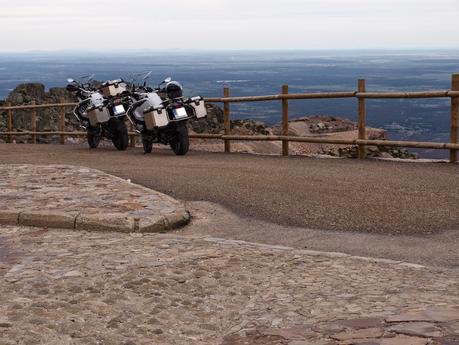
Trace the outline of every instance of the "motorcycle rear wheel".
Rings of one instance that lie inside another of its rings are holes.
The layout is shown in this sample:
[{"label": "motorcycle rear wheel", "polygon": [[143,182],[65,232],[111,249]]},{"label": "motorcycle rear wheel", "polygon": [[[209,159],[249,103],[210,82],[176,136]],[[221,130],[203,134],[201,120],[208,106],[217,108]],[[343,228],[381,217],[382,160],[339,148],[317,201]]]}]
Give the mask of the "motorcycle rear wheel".
[{"label": "motorcycle rear wheel", "polygon": [[176,128],[176,133],[174,138],[170,140],[170,146],[175,154],[178,155],[184,155],[188,152],[189,148],[189,141],[188,130],[186,124],[187,123],[177,123]]},{"label": "motorcycle rear wheel", "polygon": [[114,145],[118,150],[122,151],[127,149],[129,142],[128,131],[125,122],[121,121],[116,125],[114,136],[112,139],[112,141]]}]

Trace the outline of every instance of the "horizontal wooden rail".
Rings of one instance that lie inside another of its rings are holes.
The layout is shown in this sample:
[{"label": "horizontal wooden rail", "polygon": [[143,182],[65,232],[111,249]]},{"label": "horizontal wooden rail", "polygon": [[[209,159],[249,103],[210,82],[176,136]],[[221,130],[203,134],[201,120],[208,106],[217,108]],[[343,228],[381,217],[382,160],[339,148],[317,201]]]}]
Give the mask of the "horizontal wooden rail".
[{"label": "horizontal wooden rail", "polygon": [[[31,135],[33,134],[43,136],[65,135],[70,136],[86,136],[88,132],[84,131],[42,131],[38,132],[28,131],[9,131],[1,132],[0,130],[0,136],[12,136],[10,135],[17,136]],[[189,137],[196,139],[221,139],[223,135],[221,134],[203,134],[200,133],[196,134],[190,134]],[[139,133],[133,131],[128,133],[130,135],[139,135]]]},{"label": "horizontal wooden rail", "polygon": [[10,131],[8,132],[0,132],[0,136],[2,135],[6,135],[10,136],[12,135],[16,136],[33,135],[48,136],[59,135],[63,135],[76,136],[87,135],[87,131],[42,131],[38,132],[30,131]]},{"label": "horizontal wooden rail", "polygon": [[229,97],[213,97],[205,98],[205,101],[210,102],[227,102],[231,103],[244,102],[251,102],[266,101],[283,100],[306,99],[344,98],[351,98],[355,97],[360,98],[387,99],[392,99],[396,98],[399,99],[422,98],[442,98],[459,97],[459,91],[433,91],[411,92],[361,92],[351,91],[349,92],[328,92],[302,93],[280,94],[275,95],[253,96]]},{"label": "horizontal wooden rail", "polygon": [[199,133],[197,134],[189,134],[190,139],[191,138],[198,139],[221,139],[223,135],[221,134],[205,134]]},{"label": "horizontal wooden rail", "polygon": [[8,106],[0,107],[0,110],[20,110],[31,109],[46,108],[50,108],[57,107],[55,108],[63,107],[67,107],[74,106],[78,103],[54,103],[50,104],[30,105],[10,106]]},{"label": "horizontal wooden rail", "polygon": [[224,140],[245,141],[278,141],[301,142],[307,143],[328,144],[351,145],[366,145],[377,146],[402,147],[436,149],[459,149],[459,144],[428,142],[397,141],[385,140],[365,140],[357,139],[353,140],[349,139],[337,139],[318,137],[308,137],[286,136],[265,136],[257,135],[253,136],[249,135],[224,135],[220,138]]},{"label": "horizontal wooden rail", "polygon": [[449,91],[429,91],[427,92],[357,92],[356,95],[357,98],[390,99],[396,98],[397,99],[424,98],[439,98],[450,97]]},{"label": "horizontal wooden rail", "polygon": [[[384,140],[338,139],[319,137],[280,136],[276,136],[272,135],[268,136],[262,135],[233,135],[211,134],[190,134],[189,137],[195,139],[215,139],[237,141],[283,141],[324,144],[351,145],[367,145],[376,146],[399,147],[421,148],[432,149],[459,149],[459,144],[446,143],[426,142],[398,141]],[[64,131],[44,131],[40,132],[24,131],[14,131],[10,132],[0,132],[0,136],[8,136],[12,135],[16,136],[33,135],[33,134],[43,136],[63,135],[72,136],[86,136],[88,132],[82,131]],[[136,132],[129,132],[129,135],[140,135]]]},{"label": "horizontal wooden rail", "polygon": [[399,147],[417,148],[432,149],[459,149],[459,144],[451,143],[424,142],[408,141],[374,140],[368,140],[370,139],[364,140],[358,139],[355,141],[357,145],[358,144],[378,146]]},{"label": "horizontal wooden rail", "polygon": [[[345,98],[351,98],[355,97],[360,98],[386,99],[423,98],[440,98],[459,97],[459,91],[434,91],[412,92],[362,92],[351,91],[347,92],[326,92],[304,93],[277,94],[275,95],[250,96],[232,97],[208,97],[203,100],[216,103],[223,102],[235,103],[284,100],[307,99]],[[46,108],[75,106],[77,103],[68,102],[70,103],[59,103],[34,105],[4,106],[0,107],[0,110],[20,110]]]},{"label": "horizontal wooden rail", "polygon": [[318,92],[314,93],[307,93],[285,94],[270,95],[258,96],[246,96],[236,97],[204,98],[208,102],[228,102],[232,103],[241,102],[250,102],[267,101],[297,99],[313,99],[336,98],[350,98],[355,97],[357,92],[354,91],[350,92],[330,92],[322,93]]}]

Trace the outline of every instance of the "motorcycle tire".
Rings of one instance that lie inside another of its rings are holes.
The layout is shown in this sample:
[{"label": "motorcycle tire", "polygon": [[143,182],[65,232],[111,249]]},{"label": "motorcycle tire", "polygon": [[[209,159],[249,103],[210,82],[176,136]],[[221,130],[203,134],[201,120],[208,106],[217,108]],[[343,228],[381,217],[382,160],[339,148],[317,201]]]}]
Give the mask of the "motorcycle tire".
[{"label": "motorcycle tire", "polygon": [[189,141],[188,130],[186,126],[186,124],[178,123],[176,129],[176,133],[174,138],[170,141],[170,145],[173,151],[176,155],[184,155],[188,152],[189,148]]},{"label": "motorcycle tire", "polygon": [[120,121],[116,126],[115,133],[114,137],[113,137],[112,141],[114,145],[118,150],[122,151],[127,149],[129,142],[128,131],[125,122]]},{"label": "motorcycle tire", "polygon": [[152,140],[148,138],[142,137],[142,142],[145,155],[146,154],[148,154],[152,152],[152,149],[153,145]]},{"label": "motorcycle tire", "polygon": [[97,148],[99,144],[101,139],[101,135],[100,130],[99,128],[91,128],[93,129],[89,129],[87,133],[87,140],[90,148],[93,149]]}]

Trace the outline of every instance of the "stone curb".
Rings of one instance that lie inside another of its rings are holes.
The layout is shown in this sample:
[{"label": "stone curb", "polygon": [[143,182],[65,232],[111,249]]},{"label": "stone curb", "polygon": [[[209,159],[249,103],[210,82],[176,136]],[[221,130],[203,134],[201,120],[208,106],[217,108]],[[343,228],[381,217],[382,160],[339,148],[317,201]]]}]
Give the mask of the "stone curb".
[{"label": "stone curb", "polygon": [[[0,225],[13,225],[67,229],[89,231],[109,231],[129,233],[151,233],[164,232],[182,227],[190,222],[191,216],[184,204],[173,198],[163,193],[158,192],[137,184],[132,184],[137,188],[142,190],[149,194],[153,193],[161,195],[163,199],[169,200],[172,206],[166,213],[139,215],[129,215],[121,212],[105,213],[87,213],[84,208],[80,211],[42,210],[16,209],[0,210]],[[119,177],[97,170],[98,174],[107,176],[112,180],[117,180],[125,184],[131,184],[131,182]],[[79,169],[79,166],[67,165],[60,165],[60,167],[73,168]]]},{"label": "stone curb", "polygon": [[20,211],[12,210],[0,210],[0,224],[9,225],[18,225],[19,223],[19,219]]},{"label": "stone curb", "polygon": [[23,211],[19,213],[18,224],[24,226],[46,227],[53,228],[58,228],[73,229],[75,226],[75,221],[78,216],[79,212],[68,212],[54,211],[50,212],[46,211]]},{"label": "stone curb", "polygon": [[153,233],[164,232],[182,227],[188,224],[191,219],[191,214],[184,208],[170,214],[144,218],[140,217],[125,216],[121,213],[89,214],[82,212],[40,211],[16,210],[0,210],[0,225],[13,225],[77,230],[86,231],[107,231],[130,233]]}]

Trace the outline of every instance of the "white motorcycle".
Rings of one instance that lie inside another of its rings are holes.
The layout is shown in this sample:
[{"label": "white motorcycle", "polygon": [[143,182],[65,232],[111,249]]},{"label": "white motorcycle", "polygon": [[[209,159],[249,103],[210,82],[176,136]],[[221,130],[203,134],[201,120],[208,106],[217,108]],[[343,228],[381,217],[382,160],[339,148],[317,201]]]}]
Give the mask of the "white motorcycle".
[{"label": "white motorcycle", "polygon": [[187,122],[192,117],[202,118],[208,115],[202,97],[183,98],[183,89],[180,83],[174,81],[169,77],[162,81],[156,89],[147,86],[147,80],[152,72],[150,72],[143,77],[143,82],[140,86],[132,85],[131,95],[132,103],[127,112],[129,118],[142,137],[143,148],[145,153],[151,153],[152,149],[153,143],[160,143],[170,146],[176,155],[185,155],[189,149],[189,140]]},{"label": "white motorcycle", "polygon": [[73,113],[81,124],[87,131],[87,140],[90,148],[97,148],[102,137],[110,139],[118,150],[125,150],[128,146],[129,141],[127,128],[125,123],[126,117],[126,110],[128,106],[122,103],[123,97],[127,94],[126,85],[122,80],[110,81],[102,84],[101,89],[96,89],[92,82],[94,75],[82,77],[78,80],[70,79],[66,79],[69,83],[66,88],[68,91],[75,92],[79,102],[74,109]]}]

